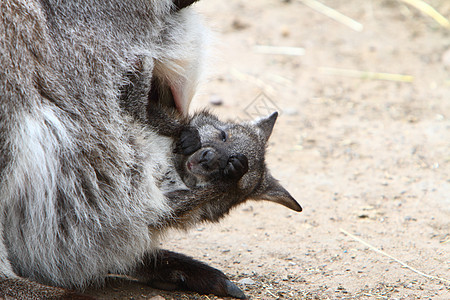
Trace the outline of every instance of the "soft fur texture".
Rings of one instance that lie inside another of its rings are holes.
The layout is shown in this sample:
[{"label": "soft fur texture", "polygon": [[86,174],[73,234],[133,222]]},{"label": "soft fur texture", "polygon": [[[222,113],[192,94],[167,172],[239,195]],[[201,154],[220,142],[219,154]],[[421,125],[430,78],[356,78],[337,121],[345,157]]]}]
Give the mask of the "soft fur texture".
[{"label": "soft fur texture", "polygon": [[[14,297],[20,299],[74,299],[78,296],[65,289],[81,290],[89,284],[100,283],[111,272],[131,275],[156,286],[245,298],[244,294],[219,271],[183,255],[158,249],[159,237],[169,227],[186,227],[198,221],[217,221],[234,206],[250,198],[274,201],[298,211],[302,208],[270,175],[264,164],[265,145],[276,119],[275,115],[247,124],[224,123],[205,111],[187,119],[187,110],[199,77],[204,51],[204,30],[197,17],[188,7],[193,1],[141,0],[2,0],[0,4],[0,231],[0,297]],[[160,105],[176,109],[180,115],[174,118],[157,118],[151,109]],[[195,164],[202,180],[191,177],[181,165],[188,160]],[[203,155],[211,159],[208,166],[224,175],[218,177],[201,169]],[[221,145],[222,131],[227,131],[230,143]],[[174,154],[174,148],[181,147],[182,151]],[[205,154],[203,146],[212,151]]]},{"label": "soft fur texture", "polygon": [[161,221],[172,213],[155,181],[166,162],[172,141],[151,131],[131,113],[145,109],[145,102],[126,103],[124,109],[118,100],[121,86],[128,84],[126,74],[135,70],[137,61],[146,60],[151,67],[150,72],[162,81],[167,81],[177,94],[177,104],[182,112],[186,112],[201,67],[204,32],[197,16],[188,8],[177,11],[171,1],[127,0],[74,0],[68,1],[46,0],[6,0],[0,2],[0,138],[0,207],[3,238],[0,242],[0,272],[6,277],[19,275],[42,283],[70,288],[82,288],[93,281],[100,280],[109,272],[127,270],[158,242]]}]

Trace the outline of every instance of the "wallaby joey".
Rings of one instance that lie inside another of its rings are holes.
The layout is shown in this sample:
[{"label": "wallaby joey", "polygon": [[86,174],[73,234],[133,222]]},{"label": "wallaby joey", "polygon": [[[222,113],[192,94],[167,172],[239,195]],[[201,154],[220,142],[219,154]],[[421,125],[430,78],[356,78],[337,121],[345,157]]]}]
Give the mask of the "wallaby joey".
[{"label": "wallaby joey", "polygon": [[[265,159],[266,144],[272,132],[278,113],[276,112],[266,117],[250,122],[237,123],[220,121],[216,116],[207,111],[201,111],[188,118],[183,118],[174,111],[170,112],[162,108],[153,108],[149,107],[149,124],[160,134],[174,138],[174,163],[176,174],[169,172],[165,178],[161,181],[160,186],[170,201],[180,204],[180,211],[191,217],[193,221],[217,221],[222,217],[233,207],[248,199],[272,201],[283,205],[296,211],[301,211],[301,207],[296,201],[272,176],[266,166]],[[182,184],[178,183],[181,178]]]},{"label": "wallaby joey", "polygon": [[[278,114],[276,112],[252,122],[237,123],[220,121],[216,116],[206,111],[201,111],[188,118],[181,117],[176,111],[169,112],[164,108],[159,107],[155,108],[149,107],[149,125],[160,134],[173,138],[173,165],[168,165],[163,176],[157,182],[173,210],[174,217],[166,219],[167,225],[184,228],[201,221],[217,221],[224,216],[234,207],[249,199],[274,201],[296,211],[302,211],[301,207],[297,202],[272,176],[268,170],[264,160],[267,141],[270,136]],[[151,263],[145,263],[146,268],[140,268],[139,273],[134,273],[138,278],[142,278],[155,287],[190,290],[205,293],[212,293],[222,296],[232,296],[238,298],[245,298],[244,293],[228,280],[223,273],[183,255],[163,250]]]}]

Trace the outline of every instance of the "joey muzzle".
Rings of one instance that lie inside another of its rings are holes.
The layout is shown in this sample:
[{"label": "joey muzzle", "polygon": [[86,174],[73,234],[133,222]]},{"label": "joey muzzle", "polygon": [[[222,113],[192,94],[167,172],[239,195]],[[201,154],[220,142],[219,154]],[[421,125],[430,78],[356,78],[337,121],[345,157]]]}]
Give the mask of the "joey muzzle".
[{"label": "joey muzzle", "polygon": [[239,153],[231,155],[228,155],[212,147],[207,147],[199,150],[192,154],[188,159],[186,163],[186,168],[189,172],[198,177],[208,178],[215,175],[223,176],[223,179],[238,180],[246,173],[248,172],[248,160],[246,156]]},{"label": "joey muzzle", "polygon": [[221,168],[224,168],[226,163],[216,149],[209,147],[205,148],[202,148],[193,153],[186,161],[186,169],[191,173],[197,177],[204,178],[206,179],[218,173]]}]

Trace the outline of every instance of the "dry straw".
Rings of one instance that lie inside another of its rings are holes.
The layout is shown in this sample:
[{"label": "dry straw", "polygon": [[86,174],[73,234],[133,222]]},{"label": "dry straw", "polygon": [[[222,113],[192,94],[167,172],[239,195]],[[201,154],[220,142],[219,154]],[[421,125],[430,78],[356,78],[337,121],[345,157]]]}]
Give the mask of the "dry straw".
[{"label": "dry straw", "polygon": [[359,242],[364,245],[368,247],[372,250],[393,260],[412,271],[420,275],[429,279],[437,280],[449,284],[450,280],[443,278],[431,275],[429,275],[418,270],[412,267],[398,259],[387,253],[377,248],[365,241],[361,239],[341,228],[340,231],[354,240]]},{"label": "dry straw", "polygon": [[450,23],[448,19],[443,16],[431,6],[425,2],[421,0],[399,0],[406,3],[414,7],[419,10],[423,13],[429,16],[434,19],[437,23],[446,28],[450,28]]},{"label": "dry straw", "polygon": [[336,10],[321,3],[315,0],[300,0],[300,2],[322,14],[328,17],[333,19],[338,22],[358,32],[361,32],[364,28],[362,24],[341,13]]},{"label": "dry straw", "polygon": [[326,67],[322,67],[318,69],[324,73],[330,75],[340,76],[351,77],[362,79],[379,80],[393,81],[400,82],[414,82],[414,76],[401,74],[388,73],[374,72],[357,70],[349,69],[334,68]]},{"label": "dry straw", "polygon": [[254,47],[254,51],[261,54],[285,55],[290,56],[300,56],[305,55],[305,51],[304,48],[296,47],[276,46],[261,45],[257,45],[255,46]]}]

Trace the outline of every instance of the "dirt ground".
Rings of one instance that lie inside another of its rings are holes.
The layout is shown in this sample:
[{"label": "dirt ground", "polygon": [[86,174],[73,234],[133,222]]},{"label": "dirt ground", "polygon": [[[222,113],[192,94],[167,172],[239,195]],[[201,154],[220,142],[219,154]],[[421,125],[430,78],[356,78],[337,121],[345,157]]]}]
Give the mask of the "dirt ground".
[{"label": "dirt ground", "polygon": [[[362,31],[357,31],[315,11],[300,1],[264,0],[254,1],[234,0],[228,1],[202,0],[195,6],[215,35],[213,59],[208,69],[212,72],[193,102],[192,108],[210,107],[224,119],[249,119],[278,109],[281,114],[274,129],[268,154],[268,166],[304,208],[303,212],[296,213],[276,204],[251,202],[238,208],[219,224],[200,226],[187,233],[173,232],[160,246],[193,256],[223,271],[253,299],[450,299],[450,30],[402,1],[320,0],[362,24]],[[118,279],[111,279],[105,289],[89,292],[103,299],[218,299],[213,296],[179,293],[168,293]],[[303,55],[262,54],[255,45],[300,47],[304,49]],[[426,0],[443,15],[450,18],[450,1]],[[401,74],[411,76],[394,78],[378,75],[345,71],[350,70]]]}]

